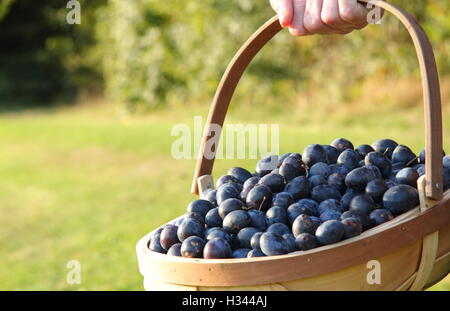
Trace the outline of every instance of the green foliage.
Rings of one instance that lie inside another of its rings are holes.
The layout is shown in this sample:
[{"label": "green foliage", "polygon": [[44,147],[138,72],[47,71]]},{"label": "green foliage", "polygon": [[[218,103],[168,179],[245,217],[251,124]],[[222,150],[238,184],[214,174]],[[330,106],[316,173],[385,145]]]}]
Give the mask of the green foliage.
[{"label": "green foliage", "polygon": [[99,63],[92,53],[92,48],[96,42],[94,35],[96,8],[104,4],[106,0],[94,1],[81,1],[82,15],[82,25],[69,25],[66,21],[66,15],[69,11],[64,1],[52,0],[37,3],[33,0],[1,1],[0,10],[0,41],[2,45],[0,52],[0,102],[1,108],[11,108],[11,105],[20,106],[40,104],[48,104],[57,98],[66,97],[72,97],[78,89],[101,87],[101,73]]},{"label": "green foliage", "polygon": [[[145,110],[176,103],[209,102],[229,61],[246,39],[265,21],[274,14],[267,1],[239,0],[203,0],[173,0],[169,1],[147,0],[122,1],[118,0],[80,0],[82,25],[67,25],[66,20],[66,1],[50,0],[37,4],[31,0],[5,0],[0,3],[0,39],[2,46],[0,53],[0,101],[2,106],[24,102],[49,103],[59,96],[71,97],[81,90],[98,90],[104,87],[110,99],[127,105],[129,110]],[[380,25],[371,25],[362,31],[356,31],[348,36],[316,36],[293,38],[285,29],[255,58],[237,89],[236,100],[252,107],[298,102],[300,94],[304,105],[313,102],[321,106],[357,100],[361,93],[364,82],[371,79],[382,81],[393,76],[417,77],[418,68],[411,40],[395,18],[386,15]],[[432,41],[441,74],[450,74],[450,22],[448,1],[425,1],[394,0],[393,2],[415,16],[424,27]]]},{"label": "green foliage", "polygon": [[[175,0],[168,2],[153,0],[140,0],[126,3],[118,0],[112,0],[102,12],[101,22],[97,33],[104,58],[104,71],[107,91],[114,100],[128,103],[131,109],[151,108],[166,103],[178,102],[209,101],[228,62],[242,44],[273,12],[266,1],[223,1],[217,0],[197,1]],[[313,100],[323,99],[331,104],[351,99],[359,93],[355,90],[361,82],[370,77],[393,75],[398,76],[416,75],[418,68],[411,41],[405,29],[391,16],[386,16],[380,25],[371,25],[363,31],[355,32],[348,36],[315,36],[295,39],[285,31],[276,37],[255,60],[242,80],[237,92],[238,101],[257,106],[275,101],[292,102],[296,100],[296,93],[313,89],[320,92],[311,95]],[[450,42],[449,31],[448,2],[399,0],[393,2],[416,16],[430,35],[438,55],[439,65],[442,73],[449,73],[448,49]]]}]

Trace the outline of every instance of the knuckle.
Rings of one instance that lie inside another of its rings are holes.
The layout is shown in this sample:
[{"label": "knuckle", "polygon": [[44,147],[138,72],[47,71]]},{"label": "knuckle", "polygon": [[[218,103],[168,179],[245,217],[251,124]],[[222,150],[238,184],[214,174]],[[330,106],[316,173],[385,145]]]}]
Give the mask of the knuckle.
[{"label": "knuckle", "polygon": [[304,27],[307,31],[312,32],[316,32],[321,31],[324,29],[324,25],[321,20],[322,19],[316,18],[305,18],[304,23]]},{"label": "knuckle", "polygon": [[294,28],[290,27],[289,30],[290,33],[295,36],[303,36],[308,34],[306,30],[303,28]]},{"label": "knuckle", "polygon": [[340,14],[342,19],[348,22],[360,22],[361,20],[361,18],[358,13],[356,9],[357,8],[349,7],[342,7],[344,8],[340,8]]},{"label": "knuckle", "polygon": [[339,24],[340,20],[338,15],[328,12],[323,12],[321,15],[321,19],[324,24],[331,25],[335,25]]}]

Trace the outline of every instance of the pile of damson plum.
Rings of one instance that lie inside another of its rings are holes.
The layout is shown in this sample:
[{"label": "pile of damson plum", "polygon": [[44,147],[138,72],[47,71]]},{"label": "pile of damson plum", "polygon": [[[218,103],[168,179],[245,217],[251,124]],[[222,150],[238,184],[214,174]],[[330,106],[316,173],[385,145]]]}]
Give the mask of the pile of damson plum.
[{"label": "pile of damson plum", "polygon": [[[418,157],[408,147],[387,139],[378,140],[371,145],[360,145],[356,149],[348,139],[338,138],[329,145],[312,144],[306,147],[302,154],[290,153],[279,156],[269,156],[258,161],[254,174],[241,167],[232,167],[216,181],[216,189],[210,189],[201,194],[201,199],[191,202],[187,208],[187,214],[155,231],[151,237],[148,246],[153,251],[169,255],[193,258],[246,258],[287,254],[292,252],[309,250],[319,246],[332,244],[359,235],[363,231],[391,220],[396,216],[410,210],[419,204],[417,180],[424,173],[425,153],[423,149]],[[450,155],[443,156],[445,191],[450,187]]]}]

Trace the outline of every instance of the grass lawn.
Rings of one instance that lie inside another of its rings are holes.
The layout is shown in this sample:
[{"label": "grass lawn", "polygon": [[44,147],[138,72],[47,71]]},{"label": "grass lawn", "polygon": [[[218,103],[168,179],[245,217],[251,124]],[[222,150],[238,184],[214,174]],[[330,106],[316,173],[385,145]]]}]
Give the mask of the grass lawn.
[{"label": "grass lawn", "polygon": [[[187,204],[194,198],[189,191],[195,160],[174,160],[171,156],[171,145],[175,138],[170,135],[172,125],[182,122],[192,124],[194,115],[198,113],[206,117],[207,108],[186,110],[175,115],[163,112],[146,117],[120,118],[111,109],[102,107],[78,108],[5,115],[0,116],[0,222],[1,245],[0,250],[0,290],[142,290],[142,279],[137,268],[135,245],[139,238],[157,226],[183,213]],[[379,138],[390,137],[419,151],[424,144],[422,118],[416,111],[399,117],[390,115],[382,118],[376,116],[339,122],[297,122],[286,115],[275,116],[270,122],[280,123],[281,152],[294,151],[301,152],[306,145],[313,142],[328,143],[336,137],[347,137],[356,144],[369,143]],[[66,283],[67,263],[70,259],[81,262],[82,280],[81,285],[71,285]],[[253,168],[257,160],[217,160],[215,176],[223,174],[227,168],[236,165]],[[227,122],[252,122],[251,117],[244,117],[236,109]],[[450,278],[432,287],[437,290],[450,290]],[[445,129],[445,149],[450,150],[448,125]],[[443,120],[450,120],[447,112]]]}]

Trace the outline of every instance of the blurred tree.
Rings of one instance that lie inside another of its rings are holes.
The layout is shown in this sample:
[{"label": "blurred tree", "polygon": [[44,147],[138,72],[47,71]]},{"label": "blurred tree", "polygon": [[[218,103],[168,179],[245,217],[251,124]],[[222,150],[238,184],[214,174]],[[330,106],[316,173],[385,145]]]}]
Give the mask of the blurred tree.
[{"label": "blurred tree", "polygon": [[9,0],[1,2],[0,11],[0,40],[1,44],[0,53],[0,104],[3,110],[18,106],[22,106],[49,104],[59,98],[73,98],[77,90],[84,88],[90,89],[101,88],[102,76],[99,66],[91,52],[96,43],[94,35],[95,19],[95,9],[107,2],[103,0],[97,1],[81,1],[83,21],[81,25],[68,25],[65,18],[67,13],[66,2],[55,0],[40,2],[29,0],[22,0],[14,1]]},{"label": "blurred tree", "polygon": [[[147,110],[170,103],[209,102],[230,59],[247,38],[265,21],[274,14],[267,1],[241,0],[173,0],[169,1],[149,0],[99,0],[93,1],[81,0],[81,25],[69,25],[66,21],[66,2],[58,0],[39,2],[28,0],[2,0],[0,4],[0,105],[36,103],[50,103],[58,98],[71,98],[81,89],[96,90],[105,87],[106,93],[112,100],[125,104],[131,110]],[[330,104],[354,99],[362,82],[371,77],[406,76],[417,75],[418,66],[409,36],[396,19],[387,14],[380,25],[371,25],[362,31],[356,31],[347,36],[313,36],[295,39],[284,30],[257,56],[242,80],[237,91],[236,99],[257,107],[267,104],[296,101],[296,94],[312,90]],[[394,4],[404,8],[418,19],[430,36],[436,53],[441,74],[450,73],[450,60],[448,56],[450,48],[450,1],[426,1],[392,0]]]}]

